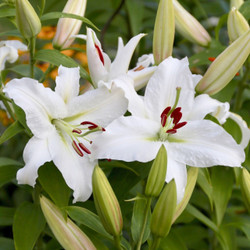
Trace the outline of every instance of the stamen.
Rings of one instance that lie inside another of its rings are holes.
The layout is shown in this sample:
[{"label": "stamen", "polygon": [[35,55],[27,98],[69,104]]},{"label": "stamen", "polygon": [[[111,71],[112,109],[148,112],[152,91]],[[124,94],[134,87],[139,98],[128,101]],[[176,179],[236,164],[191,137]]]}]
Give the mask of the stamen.
[{"label": "stamen", "polygon": [[179,100],[181,89],[181,87],[177,87],[176,90],[176,97],[175,102],[171,110],[170,111],[169,115],[175,110]]},{"label": "stamen", "polygon": [[161,122],[163,128],[166,124],[167,118],[167,114],[166,116],[165,114],[161,116]]},{"label": "stamen", "polygon": [[83,132],[78,128],[74,129],[71,131],[74,133],[81,134]]},{"label": "stamen", "polygon": [[179,111],[181,111],[181,107],[179,107],[174,110],[173,111],[170,117],[173,118],[174,118],[173,123],[176,124],[179,122],[182,116],[182,113]]},{"label": "stamen", "polygon": [[91,154],[91,151],[85,147],[83,143],[79,143],[80,148],[85,152],[88,154]]},{"label": "stamen", "polygon": [[178,129],[186,125],[188,123],[186,122],[182,122],[177,124],[172,128],[174,129]]},{"label": "stamen", "polygon": [[96,48],[100,59],[104,66],[104,58],[102,53],[101,50],[97,44],[95,44],[95,48]]},{"label": "stamen", "polygon": [[73,140],[72,145],[74,149],[77,153],[79,156],[83,157],[84,154],[82,152],[75,141],[74,142]]},{"label": "stamen", "polygon": [[143,70],[145,68],[141,65],[139,66],[133,70],[134,72]]},{"label": "stamen", "polygon": [[174,134],[178,131],[175,129],[169,129],[171,130],[167,130],[166,133],[173,134]]},{"label": "stamen", "polygon": [[98,126],[98,125],[92,122],[88,121],[85,121],[80,124],[82,125],[92,125],[87,128],[91,130],[99,127]]},{"label": "stamen", "polygon": [[168,107],[164,109],[161,115],[161,118],[163,118],[164,114],[166,117],[171,109],[171,106],[168,106]]}]

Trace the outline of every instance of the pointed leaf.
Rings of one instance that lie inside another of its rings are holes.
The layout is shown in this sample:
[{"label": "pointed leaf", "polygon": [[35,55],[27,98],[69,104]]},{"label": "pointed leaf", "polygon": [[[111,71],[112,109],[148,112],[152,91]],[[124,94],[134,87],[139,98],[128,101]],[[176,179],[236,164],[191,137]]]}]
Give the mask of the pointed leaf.
[{"label": "pointed leaf", "polygon": [[28,202],[23,202],[18,208],[16,212],[14,217],[13,230],[14,237],[15,247],[16,250],[32,250],[39,236],[43,230],[45,226],[46,223],[41,210],[39,206]]},{"label": "pointed leaf", "polygon": [[14,241],[12,239],[3,237],[0,237],[0,249],[3,250],[15,250],[14,243]]},{"label": "pointed leaf", "polygon": [[12,225],[13,221],[14,214],[15,212],[15,208],[7,207],[0,207],[0,226],[7,226]]}]

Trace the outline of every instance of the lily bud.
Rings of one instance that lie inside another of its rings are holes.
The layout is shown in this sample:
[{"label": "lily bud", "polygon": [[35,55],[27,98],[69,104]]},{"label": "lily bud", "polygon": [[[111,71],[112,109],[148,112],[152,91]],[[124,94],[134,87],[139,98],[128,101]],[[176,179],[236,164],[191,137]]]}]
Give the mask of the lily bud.
[{"label": "lily bud", "polygon": [[244,2],[244,0],[231,0],[230,3],[230,9],[233,7],[237,8],[238,10]]},{"label": "lily bud", "polygon": [[233,78],[240,69],[249,55],[250,51],[250,42],[249,44],[250,36],[250,30],[241,36],[222,52],[210,66],[206,72],[204,76],[196,86],[196,91],[199,93],[206,93],[210,95],[216,94],[228,84]]},{"label": "lily bud", "polygon": [[23,37],[27,39],[31,38],[35,36],[40,32],[41,28],[41,23],[39,18],[32,6],[29,2],[28,0],[16,0],[16,18],[17,26],[20,32],[23,36]]},{"label": "lily bud", "polygon": [[229,38],[232,43],[234,41],[242,35],[247,31],[249,30],[249,25],[247,21],[241,13],[234,7],[233,7],[229,13],[227,21],[227,25]]},{"label": "lily bud", "polygon": [[207,31],[204,28],[198,21],[198,20],[194,18],[191,14],[186,11],[177,0],[173,0],[174,9],[175,17],[175,23],[177,31],[185,38],[190,41],[198,44],[202,46],[208,46],[211,40],[211,38]]},{"label": "lily bud", "polygon": [[154,29],[153,42],[153,51],[155,62],[158,66],[163,60],[172,55],[173,46],[174,40],[175,28],[174,11],[173,4],[172,0],[160,0],[160,1],[157,12]]},{"label": "lily bud", "polygon": [[97,212],[104,227],[107,232],[114,236],[119,236],[121,232],[123,225],[123,221],[119,203],[104,173],[98,165],[96,165],[93,174],[92,178],[93,190],[94,201]]},{"label": "lily bud", "polygon": [[157,197],[160,193],[162,189],[165,182],[167,169],[167,153],[165,147],[162,145],[158,152],[158,153],[154,161],[150,170],[146,186],[145,193],[148,196],[152,196]]},{"label": "lily bud", "polygon": [[[70,18],[60,18],[57,25],[57,28],[55,36],[53,40],[53,46],[58,49],[63,49],[69,47],[73,42],[75,38],[73,36],[78,34],[82,24],[82,21],[76,19]],[[85,0],[68,0],[63,10],[63,13],[66,13],[78,15],[83,17],[85,13],[86,5],[87,1]]]},{"label": "lily bud", "polygon": [[56,238],[63,248],[67,250],[74,249],[85,249],[92,250],[96,249],[95,247],[88,237],[82,232],[80,228],[75,225],[69,218],[65,218],[63,214],[57,206],[53,204],[50,200],[43,196],[40,197],[40,202],[43,213],[47,222],[49,226]]},{"label": "lily bud", "polygon": [[172,224],[173,224],[175,220],[179,217],[186,207],[190,199],[194,189],[198,175],[198,168],[194,167],[190,167],[187,173],[187,184],[185,189],[185,193],[183,198],[179,204],[177,205],[175,213],[173,219]]},{"label": "lily bud", "polygon": [[242,192],[245,202],[247,208],[250,213],[250,173],[246,170],[248,169],[243,168],[242,173],[241,184],[241,188]]},{"label": "lily bud", "polygon": [[150,226],[153,236],[162,237],[166,237],[168,234],[172,224],[172,220],[176,209],[177,200],[176,185],[174,180],[173,180],[167,184],[166,185],[161,194],[155,206],[151,219],[151,224]]}]

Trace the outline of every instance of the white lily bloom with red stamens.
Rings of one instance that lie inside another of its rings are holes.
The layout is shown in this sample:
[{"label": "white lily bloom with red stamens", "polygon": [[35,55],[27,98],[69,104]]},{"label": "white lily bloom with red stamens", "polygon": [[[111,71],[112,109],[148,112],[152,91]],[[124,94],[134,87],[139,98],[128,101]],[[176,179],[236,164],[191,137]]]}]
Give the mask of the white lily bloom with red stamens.
[{"label": "white lily bloom with red stamens", "polygon": [[170,57],[161,63],[147,85],[144,98],[137,96],[136,105],[129,106],[129,111],[133,115],[119,118],[106,127],[106,132],[102,134],[96,139],[94,147],[94,157],[101,159],[114,159],[118,160],[148,162],[155,158],[160,147],[164,145],[167,151],[168,159],[166,181],[168,182],[174,178],[177,186],[177,199],[179,203],[182,199],[184,194],[187,179],[186,165],[197,167],[207,167],[217,165],[222,165],[234,167],[240,167],[245,158],[244,149],[236,143],[232,136],[225,131],[221,126],[209,120],[203,118],[209,113],[213,113],[218,107],[217,101],[205,94],[195,97],[194,87],[202,76],[192,75],[189,69],[187,59],[180,60]]},{"label": "white lily bloom with red stamens", "polygon": [[25,166],[17,172],[17,179],[19,184],[27,184],[34,186],[36,181],[38,168],[46,162],[53,161],[62,174],[67,184],[74,192],[74,202],[88,199],[92,191],[92,174],[96,161],[91,160],[89,156],[93,153],[91,144],[97,134],[105,130],[102,128],[106,126],[114,119],[124,114],[127,109],[127,101],[124,97],[124,93],[120,89],[116,88],[111,91],[104,87],[89,91],[79,96],[79,68],[66,68],[60,65],[59,70],[59,74],[56,80],[56,87],[54,92],[49,88],[45,88],[42,84],[33,79],[28,78],[14,79],[7,84],[4,91],[19,106],[23,109],[26,115],[27,124],[34,135],[28,142],[24,150],[23,157],[25,162]]}]

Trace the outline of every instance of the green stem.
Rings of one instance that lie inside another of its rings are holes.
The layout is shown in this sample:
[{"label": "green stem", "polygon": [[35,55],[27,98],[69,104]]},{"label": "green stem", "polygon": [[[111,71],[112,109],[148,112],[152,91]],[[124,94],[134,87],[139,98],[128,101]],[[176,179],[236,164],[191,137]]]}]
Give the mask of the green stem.
[{"label": "green stem", "polygon": [[50,64],[46,71],[45,71],[43,75],[39,80],[40,83],[43,83],[45,81],[46,77],[54,68],[55,67],[51,64]]},{"label": "green stem", "polygon": [[162,238],[154,235],[153,236],[153,241],[150,247],[150,250],[157,250],[159,247],[161,239]]},{"label": "green stem", "polygon": [[246,83],[248,79],[249,75],[249,64],[247,61],[246,65],[246,69],[245,73],[242,78],[242,79],[238,84],[238,90],[236,96],[234,108],[235,113],[236,112],[240,110],[242,105],[242,96],[245,89],[248,85]]},{"label": "green stem", "polygon": [[140,250],[143,239],[144,234],[147,223],[148,215],[150,210],[152,199],[152,197],[147,197],[146,208],[144,211],[144,219],[141,231],[139,240],[137,246],[137,248],[135,249]]},{"label": "green stem", "polygon": [[120,236],[114,236],[114,242],[117,249],[122,250],[120,242]]},{"label": "green stem", "polygon": [[30,60],[30,77],[33,78],[34,78],[34,67],[35,61],[34,57],[35,51],[36,37],[32,37],[31,39],[30,37],[29,44]]},{"label": "green stem", "polygon": [[14,120],[16,120],[16,117],[10,104],[8,103],[11,102],[11,99],[10,99],[3,94],[4,93],[0,93],[0,101],[1,99],[6,109],[10,115],[13,119]]}]

